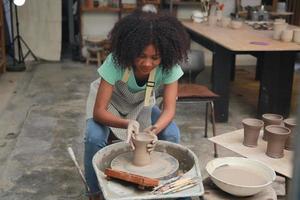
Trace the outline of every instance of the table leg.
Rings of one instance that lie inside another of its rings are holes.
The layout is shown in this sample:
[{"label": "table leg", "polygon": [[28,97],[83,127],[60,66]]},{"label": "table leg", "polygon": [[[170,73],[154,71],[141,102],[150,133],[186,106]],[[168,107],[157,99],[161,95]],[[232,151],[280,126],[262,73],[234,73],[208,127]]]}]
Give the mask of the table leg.
[{"label": "table leg", "polygon": [[262,114],[267,113],[274,113],[283,115],[284,117],[288,117],[290,110],[292,89],[294,68],[296,52],[281,52],[277,51],[275,52],[267,52],[263,53],[263,65],[261,73],[261,78],[259,95],[257,117],[260,118]]},{"label": "table leg", "polygon": [[220,46],[216,46],[214,49],[213,56],[212,80],[212,90],[221,96],[215,101],[215,118],[217,122],[226,122],[228,119],[229,96],[229,90],[230,78],[233,60],[234,60],[234,53]]}]

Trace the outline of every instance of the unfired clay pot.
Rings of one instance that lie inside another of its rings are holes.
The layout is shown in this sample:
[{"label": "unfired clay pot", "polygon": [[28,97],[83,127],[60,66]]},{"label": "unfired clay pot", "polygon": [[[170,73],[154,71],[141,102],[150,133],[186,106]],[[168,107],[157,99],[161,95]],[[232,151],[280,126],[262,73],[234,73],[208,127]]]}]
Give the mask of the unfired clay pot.
[{"label": "unfired clay pot", "polygon": [[290,129],[287,128],[279,125],[270,125],[266,127],[266,131],[268,132],[268,141],[266,153],[269,157],[276,158],[282,158],[284,155],[284,148],[286,140],[290,133]]},{"label": "unfired clay pot", "polygon": [[251,118],[247,118],[242,121],[242,123],[244,127],[244,136],[243,145],[250,147],[255,147],[257,146],[257,142],[261,128],[263,127],[264,123],[262,120]]},{"label": "unfired clay pot", "polygon": [[295,29],[294,31],[293,40],[294,42],[300,44],[300,29]]},{"label": "unfired clay pot", "polygon": [[294,130],[296,126],[296,119],[294,118],[287,118],[289,119],[285,119],[284,122],[285,127],[289,128],[291,131],[291,132],[286,141],[285,145],[285,149],[290,150],[292,150],[292,143],[295,130],[294,132]]},{"label": "unfired clay pot", "polygon": [[279,40],[281,37],[282,32],[287,28],[287,23],[283,22],[274,22],[273,27],[274,32],[273,33],[273,39]]},{"label": "unfired clay pot", "polygon": [[267,113],[262,115],[262,118],[264,122],[264,129],[263,140],[265,140],[266,141],[268,136],[267,135],[266,130],[265,132],[265,127],[269,125],[280,125],[282,123],[283,119],[284,118],[280,115],[276,114]]},{"label": "unfired clay pot", "polygon": [[132,141],[135,147],[135,149],[133,153],[133,158],[132,163],[137,166],[143,166],[147,165],[151,163],[151,159],[150,152],[147,151],[147,145],[151,143],[152,141],[157,139],[157,135],[141,132],[140,133],[132,135]]},{"label": "unfired clay pot", "polygon": [[291,42],[293,38],[293,35],[294,31],[292,30],[283,30],[281,36],[281,40],[284,42]]}]

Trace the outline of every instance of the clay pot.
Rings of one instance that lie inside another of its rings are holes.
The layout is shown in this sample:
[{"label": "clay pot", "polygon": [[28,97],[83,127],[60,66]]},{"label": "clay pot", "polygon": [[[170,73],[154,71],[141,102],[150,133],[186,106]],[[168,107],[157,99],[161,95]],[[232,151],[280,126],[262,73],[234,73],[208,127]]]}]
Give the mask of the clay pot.
[{"label": "clay pot", "polygon": [[290,150],[292,150],[292,145],[293,137],[295,132],[294,128],[295,130],[296,124],[296,119],[294,118],[287,118],[289,119],[285,119],[284,122],[285,127],[289,128],[291,131],[291,132],[286,141],[285,145],[285,149]]},{"label": "clay pot", "polygon": [[214,15],[209,15],[208,18],[208,22],[209,26],[215,26],[217,23],[217,17]]},{"label": "clay pot", "polygon": [[231,28],[234,29],[240,29],[242,27],[243,23],[242,21],[234,20],[232,21],[231,22]]},{"label": "clay pot", "polygon": [[279,125],[270,125],[265,128],[266,132],[268,132],[268,141],[266,153],[269,157],[276,158],[282,158],[284,155],[284,148],[286,140],[290,133],[290,129],[287,128]]},{"label": "clay pot", "polygon": [[267,135],[266,130],[265,132],[265,127],[269,125],[281,125],[282,121],[283,121],[283,117],[281,115],[275,114],[267,113],[262,115],[262,118],[264,122],[264,129],[263,140],[265,140],[266,141],[268,136]]},{"label": "clay pot", "polygon": [[291,30],[283,30],[281,36],[281,40],[284,42],[291,42],[293,38],[293,32],[295,31]]},{"label": "clay pot", "polygon": [[243,145],[250,147],[255,147],[257,146],[257,142],[260,132],[261,128],[263,127],[264,123],[262,120],[251,118],[247,118],[242,121],[242,123],[244,127],[244,136]]},{"label": "clay pot", "polygon": [[151,158],[150,154],[147,150],[147,145],[151,143],[153,140],[157,139],[157,135],[141,132],[140,133],[132,135],[132,141],[135,147],[135,149],[133,153],[133,158],[132,163],[137,166],[143,166],[147,165],[151,163]]},{"label": "clay pot", "polygon": [[222,27],[224,27],[224,28],[229,26],[231,22],[231,18],[227,17],[222,17],[221,22]]},{"label": "clay pot", "polygon": [[93,0],[85,0],[85,4],[86,8],[93,8]]},{"label": "clay pot", "polygon": [[294,31],[293,40],[294,42],[300,44],[300,29],[295,29]]},{"label": "clay pot", "polygon": [[279,40],[281,37],[282,32],[287,28],[287,23],[281,22],[274,22],[273,27],[274,32],[273,33],[273,39]]}]

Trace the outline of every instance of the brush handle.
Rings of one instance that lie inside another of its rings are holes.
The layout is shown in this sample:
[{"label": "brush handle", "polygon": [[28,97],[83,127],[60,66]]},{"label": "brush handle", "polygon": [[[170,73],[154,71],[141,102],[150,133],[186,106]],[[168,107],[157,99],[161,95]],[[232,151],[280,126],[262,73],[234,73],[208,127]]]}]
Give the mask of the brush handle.
[{"label": "brush handle", "polygon": [[90,190],[88,186],[85,178],[79,165],[76,159],[73,149],[70,147],[67,148],[69,154],[77,169],[79,173],[81,178],[85,185],[88,191],[89,193],[90,191]]}]

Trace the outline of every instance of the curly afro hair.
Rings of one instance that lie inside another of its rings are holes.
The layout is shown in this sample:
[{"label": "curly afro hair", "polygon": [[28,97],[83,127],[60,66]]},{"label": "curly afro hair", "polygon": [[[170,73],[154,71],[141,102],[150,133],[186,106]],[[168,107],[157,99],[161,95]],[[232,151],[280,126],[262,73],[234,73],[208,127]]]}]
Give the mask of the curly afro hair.
[{"label": "curly afro hair", "polygon": [[137,10],[133,13],[123,18],[115,24],[109,35],[109,39],[111,43],[111,48],[113,59],[120,67],[125,68],[133,65],[135,60],[149,44],[153,44],[160,55],[163,69],[170,69],[173,65],[187,61],[187,52],[190,46],[190,39],[182,24],[174,17],[166,13],[154,13]]}]

